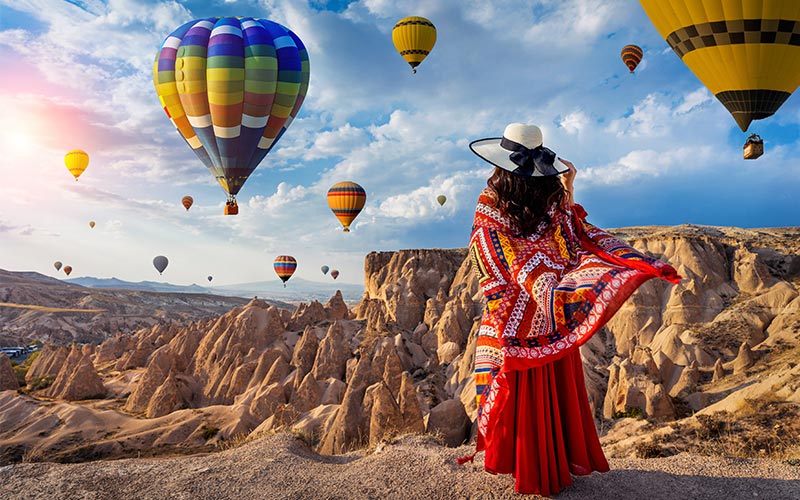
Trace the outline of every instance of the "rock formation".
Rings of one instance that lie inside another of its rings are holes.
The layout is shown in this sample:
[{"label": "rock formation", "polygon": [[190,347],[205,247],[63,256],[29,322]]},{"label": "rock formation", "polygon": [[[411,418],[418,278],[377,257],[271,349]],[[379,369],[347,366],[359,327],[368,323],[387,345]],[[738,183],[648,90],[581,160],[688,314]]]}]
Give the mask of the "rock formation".
[{"label": "rock formation", "polygon": [[0,354],[0,391],[9,390],[15,390],[19,388],[19,382],[14,371],[9,358],[4,354]]}]

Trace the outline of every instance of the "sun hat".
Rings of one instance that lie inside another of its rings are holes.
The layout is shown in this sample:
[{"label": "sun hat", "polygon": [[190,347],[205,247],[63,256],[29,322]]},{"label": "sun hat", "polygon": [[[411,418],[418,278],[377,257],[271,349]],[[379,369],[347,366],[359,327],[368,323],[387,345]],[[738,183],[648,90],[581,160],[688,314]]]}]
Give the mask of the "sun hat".
[{"label": "sun hat", "polygon": [[570,170],[556,155],[553,151],[543,146],[542,131],[538,126],[518,123],[513,123],[506,126],[502,138],[488,138],[476,140],[469,144],[470,149],[477,155],[486,161],[498,167],[524,177],[536,177],[557,175]]}]

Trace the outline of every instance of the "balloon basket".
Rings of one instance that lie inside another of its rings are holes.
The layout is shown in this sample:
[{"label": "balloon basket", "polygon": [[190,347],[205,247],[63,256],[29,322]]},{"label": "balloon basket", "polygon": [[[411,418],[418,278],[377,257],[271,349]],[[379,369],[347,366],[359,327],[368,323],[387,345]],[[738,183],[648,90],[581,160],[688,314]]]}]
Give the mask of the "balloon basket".
[{"label": "balloon basket", "polygon": [[225,215],[237,215],[238,213],[238,205],[236,201],[234,200],[235,201],[230,201],[225,205],[224,212]]},{"label": "balloon basket", "polygon": [[343,227],[343,232],[348,233],[350,232],[350,229],[346,227],[344,229]]},{"label": "balloon basket", "polygon": [[756,134],[751,134],[748,138],[746,142],[743,147],[743,158],[746,160],[753,160],[758,158],[763,155],[764,149],[763,140]]}]

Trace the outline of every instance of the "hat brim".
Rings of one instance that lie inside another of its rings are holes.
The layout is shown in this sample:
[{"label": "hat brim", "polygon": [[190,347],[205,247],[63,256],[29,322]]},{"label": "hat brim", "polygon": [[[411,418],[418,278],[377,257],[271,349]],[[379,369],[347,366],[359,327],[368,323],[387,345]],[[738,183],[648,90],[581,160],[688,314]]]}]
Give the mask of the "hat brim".
[{"label": "hat brim", "polygon": [[[511,172],[517,169],[518,165],[512,162],[509,158],[511,152],[500,146],[502,138],[487,138],[474,141],[469,144],[470,149],[479,157],[495,166]],[[553,175],[559,175],[569,170],[569,167],[562,162],[557,156],[553,165],[556,171]],[[544,177],[541,173],[535,170],[530,177]]]}]

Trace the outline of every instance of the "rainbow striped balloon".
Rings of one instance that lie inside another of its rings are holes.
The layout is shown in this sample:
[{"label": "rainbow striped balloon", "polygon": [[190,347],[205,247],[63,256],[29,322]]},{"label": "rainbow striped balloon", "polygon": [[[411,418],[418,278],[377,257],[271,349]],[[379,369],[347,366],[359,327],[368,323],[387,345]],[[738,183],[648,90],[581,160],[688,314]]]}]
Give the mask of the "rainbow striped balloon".
[{"label": "rainbow striped balloon", "polygon": [[164,110],[181,135],[233,200],[249,176],[282,136],[298,113],[308,90],[310,71],[308,53],[300,38],[284,26],[265,19],[219,17],[193,20],[180,26],[166,38],[156,56],[153,69],[154,85]]},{"label": "rainbow striped balloon", "polygon": [[366,199],[366,192],[358,183],[344,181],[337,183],[330,188],[327,194],[327,200],[330,208],[342,224],[344,228],[344,232],[349,232],[349,227],[365,205]]},{"label": "rainbow striped balloon", "polygon": [[285,287],[286,282],[294,273],[298,264],[294,257],[286,255],[277,256],[273,265],[275,271],[278,276],[283,282]]}]

